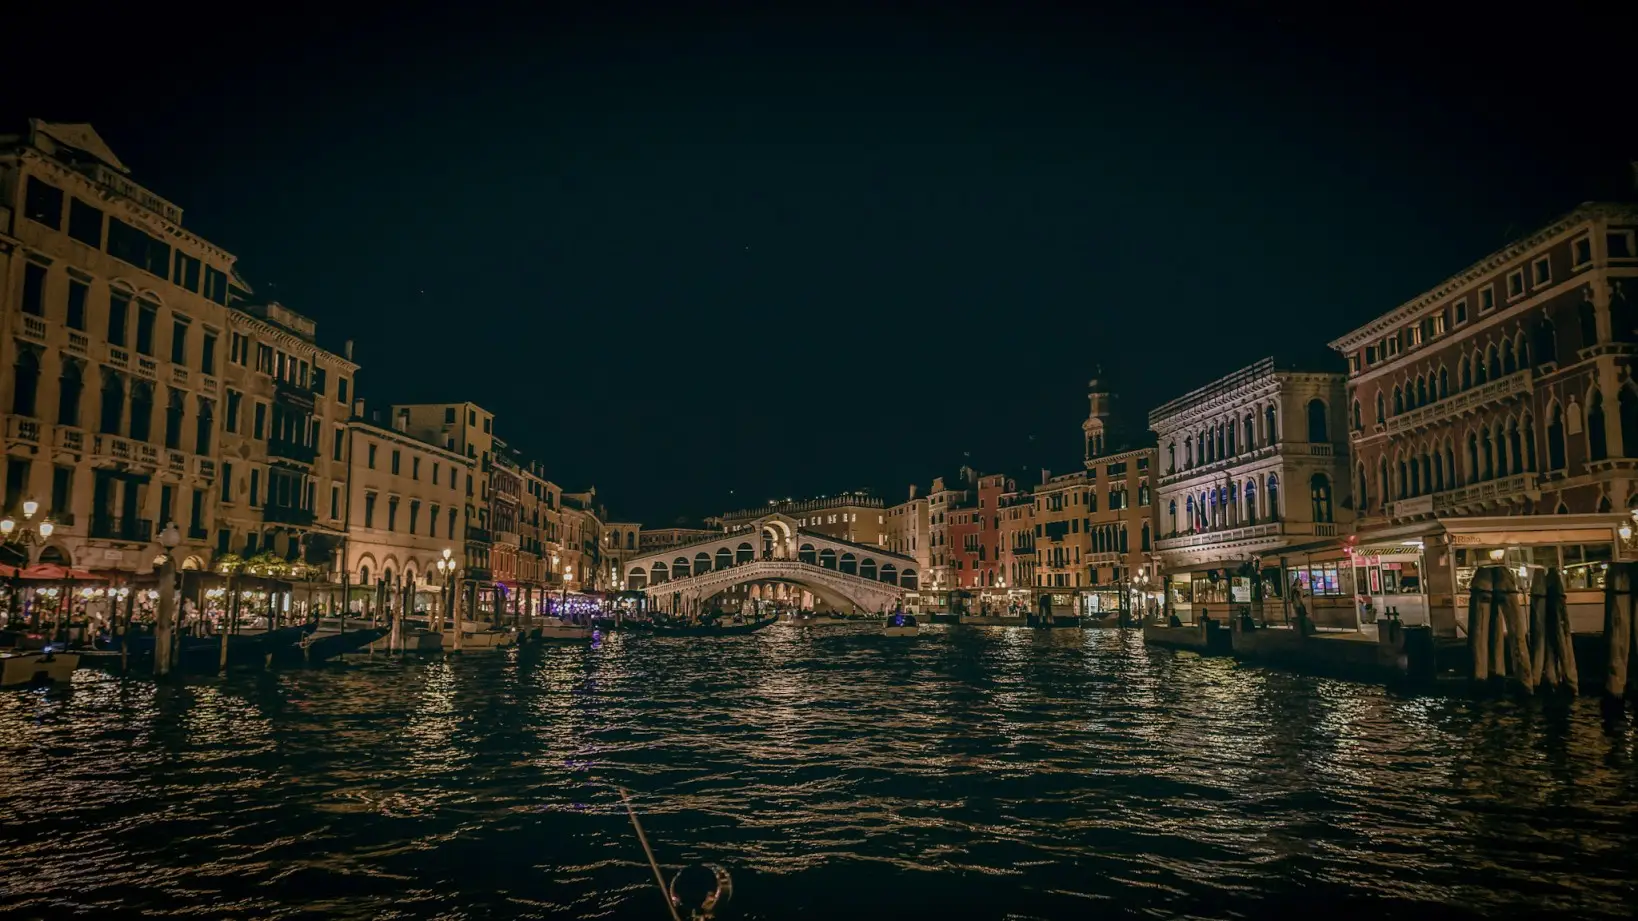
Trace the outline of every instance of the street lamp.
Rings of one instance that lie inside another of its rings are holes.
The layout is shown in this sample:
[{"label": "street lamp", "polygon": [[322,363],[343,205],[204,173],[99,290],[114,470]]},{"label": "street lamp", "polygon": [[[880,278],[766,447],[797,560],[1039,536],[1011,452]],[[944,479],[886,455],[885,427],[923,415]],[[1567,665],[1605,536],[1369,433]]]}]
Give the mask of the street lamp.
[{"label": "street lamp", "polygon": [[0,545],[20,545],[22,549],[17,551],[26,561],[27,565],[33,565],[44,545],[54,531],[55,525],[48,518],[35,523],[34,518],[39,510],[39,503],[32,499],[28,499],[22,503],[23,519],[21,524],[9,515],[0,519]]},{"label": "street lamp", "polygon": [[[453,587],[455,574],[458,568],[459,564],[453,557],[452,549],[446,547],[442,552],[441,558],[437,560],[435,564],[443,583],[444,605],[444,612],[440,614],[440,626],[438,632],[442,633],[442,623],[443,613],[447,613],[452,609],[454,596]],[[459,624],[456,620],[454,627],[459,635]]]}]

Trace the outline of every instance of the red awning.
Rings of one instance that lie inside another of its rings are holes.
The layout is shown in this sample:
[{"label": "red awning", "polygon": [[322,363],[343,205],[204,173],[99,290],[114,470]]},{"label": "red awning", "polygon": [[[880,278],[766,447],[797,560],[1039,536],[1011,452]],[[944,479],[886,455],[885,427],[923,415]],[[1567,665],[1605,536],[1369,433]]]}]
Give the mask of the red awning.
[{"label": "red awning", "polygon": [[42,581],[104,581],[101,577],[87,571],[74,569],[57,564],[42,563],[23,569],[19,576],[24,579]]}]

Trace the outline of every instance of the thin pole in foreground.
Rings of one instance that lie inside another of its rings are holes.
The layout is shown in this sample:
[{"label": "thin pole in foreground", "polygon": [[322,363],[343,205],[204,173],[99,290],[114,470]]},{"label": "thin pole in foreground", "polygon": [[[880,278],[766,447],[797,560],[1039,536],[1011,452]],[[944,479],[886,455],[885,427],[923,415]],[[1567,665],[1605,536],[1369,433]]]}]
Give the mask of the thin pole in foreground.
[{"label": "thin pole in foreground", "polygon": [[673,921],[681,921],[664,880],[663,875],[632,805],[627,791],[621,787],[616,787],[627,810],[628,815],[654,874],[658,886]]}]

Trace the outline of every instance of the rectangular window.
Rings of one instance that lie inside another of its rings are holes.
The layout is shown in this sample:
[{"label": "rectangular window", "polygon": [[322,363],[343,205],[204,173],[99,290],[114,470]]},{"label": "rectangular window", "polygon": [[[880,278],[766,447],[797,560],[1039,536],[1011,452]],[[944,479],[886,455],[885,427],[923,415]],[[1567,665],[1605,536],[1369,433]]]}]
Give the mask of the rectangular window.
[{"label": "rectangular window", "polygon": [[1348,369],[1350,374],[1358,374],[1361,369],[1361,361],[1360,357],[1357,353],[1348,355]]},{"label": "rectangular window", "polygon": [[1541,257],[1533,262],[1533,286],[1540,287],[1551,283],[1551,266],[1549,257]]},{"label": "rectangular window", "polygon": [[408,525],[408,533],[412,535],[415,534],[418,526],[418,519],[421,505],[419,501],[412,500],[410,504],[410,511]]},{"label": "rectangular window", "polygon": [[450,508],[447,512],[447,538],[453,540],[455,536],[456,512],[455,508]]},{"label": "rectangular window", "polygon": [[376,465],[377,445],[371,442],[367,449],[367,465],[369,469],[375,469]]},{"label": "rectangular window", "polygon": [[343,460],[345,430],[339,426],[334,429],[334,438],[332,452],[333,460],[338,461]]},{"label": "rectangular window", "polygon": [[477,424],[477,418],[475,410],[469,409],[468,412],[468,426],[474,426]]},{"label": "rectangular window", "polygon": [[1606,236],[1607,257],[1611,259],[1631,259],[1638,255],[1638,243],[1635,243],[1635,232],[1630,230],[1608,232]]},{"label": "rectangular window", "polygon": [[401,452],[397,449],[393,449],[391,456],[391,473],[394,475],[399,475],[401,471]]},{"label": "rectangular window", "polygon": [[202,345],[201,372],[206,375],[215,375],[215,349],[217,342],[217,334],[209,332],[203,334]]},{"label": "rectangular window", "polygon": [[1479,291],[1479,312],[1482,314],[1494,308],[1494,291],[1493,287],[1485,287]]},{"label": "rectangular window", "polygon": [[337,402],[344,404],[348,404],[348,379],[343,377],[338,378],[337,395]]},{"label": "rectangular window", "polygon": [[421,461],[420,457],[414,457],[412,460],[412,479],[419,480]]},{"label": "rectangular window", "polygon": [[122,347],[126,346],[130,301],[129,297],[120,292],[112,292],[110,298],[108,340],[111,345]]},{"label": "rectangular window", "polygon": [[1464,298],[1454,302],[1452,306],[1453,321],[1455,325],[1463,325],[1467,320],[1467,300]]},{"label": "rectangular window", "polygon": [[249,338],[239,333],[233,331],[230,335],[230,362],[243,366],[247,364],[249,359]]},{"label": "rectangular window", "polygon": [[81,331],[86,330],[86,305],[89,288],[87,284],[76,279],[70,279],[69,283],[65,323],[68,328]]},{"label": "rectangular window", "polygon": [[396,531],[396,517],[399,506],[399,499],[396,497],[389,497],[388,504],[388,516],[387,529],[390,531]]},{"label": "rectangular window", "polygon": [[239,418],[242,399],[242,394],[232,389],[227,389],[226,394],[224,427],[227,432],[237,434],[240,430],[240,423]]},{"label": "rectangular window", "polygon": [[228,278],[226,274],[214,268],[206,266],[204,272],[204,296],[218,304],[227,305],[228,301]]},{"label": "rectangular window", "polygon": [[325,394],[327,390],[327,370],[316,365],[312,368],[311,383],[310,388],[312,392],[321,396]]},{"label": "rectangular window", "polygon": [[440,466],[438,462],[434,462],[432,466],[431,482],[435,487],[438,483],[439,477],[439,468]]},{"label": "rectangular window", "polygon": [[27,218],[55,229],[61,229],[64,194],[62,190],[48,184],[36,177],[30,175],[26,188],[24,208],[24,214]]},{"label": "rectangular window", "polygon": [[171,354],[171,361],[175,364],[186,365],[187,336],[190,324],[180,319],[175,319],[173,323],[173,332]]},{"label": "rectangular window", "polygon": [[53,475],[51,501],[49,512],[51,517],[60,520],[72,513],[72,484],[74,468],[58,466],[53,468]]},{"label": "rectangular window", "polygon": [[165,483],[161,488],[160,506],[158,522],[161,529],[172,520],[172,508],[174,500],[174,486]]},{"label": "rectangular window", "polygon": [[103,211],[74,197],[70,202],[68,233],[70,237],[98,250],[102,249],[103,239]]},{"label": "rectangular window", "polygon": [[231,462],[224,462],[221,467],[220,498],[222,503],[229,504],[233,502],[233,468]]},{"label": "rectangular window", "polygon": [[192,493],[190,515],[190,537],[204,538],[203,514],[204,500],[204,490],[194,489]]},{"label": "rectangular window", "polygon": [[153,349],[154,327],[157,315],[157,306],[144,301],[139,301],[137,323],[135,349],[141,355],[153,356]]},{"label": "rectangular window", "polygon": [[454,424],[456,417],[456,411],[454,407],[446,407],[444,421],[447,424]]},{"label": "rectangular window", "polygon": [[171,271],[171,247],[166,243],[150,236],[143,231],[116,218],[110,217],[108,225],[108,254],[158,277],[169,279]]},{"label": "rectangular window", "polygon": [[374,516],[377,497],[375,493],[367,493],[365,497],[364,520],[364,526],[367,528],[373,528]]},{"label": "rectangular window", "polygon": [[28,480],[30,464],[28,460],[13,457],[7,459],[6,476],[6,495],[5,508],[10,509],[18,508],[28,487]]},{"label": "rectangular window", "polygon": [[201,261],[178,250],[175,256],[175,268],[173,278],[173,283],[195,293],[200,293],[201,275]]},{"label": "rectangular window", "polygon": [[274,351],[270,345],[258,343],[256,349],[256,369],[271,375],[273,371],[273,359]]},{"label": "rectangular window", "polygon": [[45,289],[47,269],[43,266],[30,262],[24,265],[24,278],[21,309],[24,313],[36,316],[44,316]]},{"label": "rectangular window", "polygon": [[251,468],[249,478],[249,504],[254,507],[260,504],[260,473],[259,469]]},{"label": "rectangular window", "polygon": [[1580,267],[1592,262],[1591,237],[1583,237],[1573,242],[1571,246],[1572,258],[1572,267]]},{"label": "rectangular window", "polygon": [[339,520],[341,516],[340,511],[341,486],[333,484],[330,499],[330,518],[334,520]]},{"label": "rectangular window", "polygon": [[1516,270],[1508,275],[1506,280],[1507,288],[1507,294],[1509,301],[1523,296],[1525,292],[1524,270]]}]

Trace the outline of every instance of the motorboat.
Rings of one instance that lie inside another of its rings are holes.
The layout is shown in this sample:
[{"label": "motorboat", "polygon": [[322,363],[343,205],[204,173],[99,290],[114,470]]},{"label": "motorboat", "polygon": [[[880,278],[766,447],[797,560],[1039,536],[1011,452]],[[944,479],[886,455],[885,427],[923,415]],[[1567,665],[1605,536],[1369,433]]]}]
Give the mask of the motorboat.
[{"label": "motorboat", "polygon": [[359,650],[371,645],[390,633],[389,628],[376,626],[349,630],[323,630],[305,635],[293,645],[280,648],[274,652],[274,661],[278,664],[319,664],[341,655]]},{"label": "motorboat", "polygon": [[913,637],[919,635],[919,626],[914,616],[903,612],[896,612],[886,617],[881,634],[886,637]]},{"label": "motorboat", "polygon": [[559,618],[543,618],[532,631],[533,635],[543,641],[569,641],[589,639],[593,636],[594,628],[589,625],[578,624]]},{"label": "motorboat", "polygon": [[47,649],[39,651],[28,651],[0,654],[0,687],[15,687],[70,682],[73,671],[79,666],[80,656],[76,653]]},{"label": "motorboat", "polygon": [[821,614],[811,611],[798,611],[790,616],[786,622],[791,626],[800,627],[812,627],[845,625],[854,622],[849,619],[829,614]]},{"label": "motorboat", "polygon": [[[406,653],[434,653],[442,651],[446,646],[446,639],[443,633],[427,630],[407,630],[400,637],[398,651]],[[385,634],[368,645],[369,650],[377,652],[392,652],[390,635]]]},{"label": "motorboat", "polygon": [[496,649],[514,645],[517,641],[518,635],[513,629],[499,629],[489,628],[466,633],[461,636],[461,649]]}]

